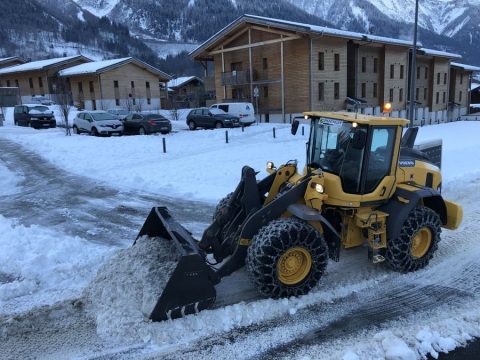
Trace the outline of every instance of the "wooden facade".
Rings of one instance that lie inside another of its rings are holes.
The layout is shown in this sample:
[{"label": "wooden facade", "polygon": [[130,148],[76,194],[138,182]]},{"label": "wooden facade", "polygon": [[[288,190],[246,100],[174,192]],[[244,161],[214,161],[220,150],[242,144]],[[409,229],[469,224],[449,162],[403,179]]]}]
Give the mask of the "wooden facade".
[{"label": "wooden facade", "polygon": [[91,63],[86,66],[73,67],[60,72],[60,77],[64,79],[71,94],[73,103],[80,108],[90,110],[106,110],[111,108],[120,107],[133,111],[156,110],[161,108],[160,93],[160,84],[168,81],[172,77],[134,58],[123,58],[125,59],[110,60]]},{"label": "wooden facade", "polygon": [[[409,84],[411,43],[406,41],[344,31],[274,19],[244,15],[216,34],[191,53],[192,57],[205,65],[209,60],[214,62],[216,102],[247,101],[258,105],[258,113],[263,114],[280,114],[285,122],[286,114],[295,114],[310,110],[324,110],[335,111],[347,109],[350,101],[354,103],[353,109],[368,113],[380,113],[385,102],[390,102],[395,116],[405,116],[409,97]],[[419,70],[416,79],[415,105],[422,108],[422,114],[432,113],[437,118],[444,118],[448,108],[450,81],[450,61],[459,55],[425,49],[417,53],[417,66]]]},{"label": "wooden facade", "polygon": [[57,76],[58,72],[64,69],[92,61],[84,56],[73,56],[66,58],[61,58],[37,61],[4,68],[0,70],[0,86],[15,87],[19,88],[21,99],[23,103],[27,103],[31,101],[33,96],[44,96],[50,99],[54,99],[55,95],[62,87]]}]

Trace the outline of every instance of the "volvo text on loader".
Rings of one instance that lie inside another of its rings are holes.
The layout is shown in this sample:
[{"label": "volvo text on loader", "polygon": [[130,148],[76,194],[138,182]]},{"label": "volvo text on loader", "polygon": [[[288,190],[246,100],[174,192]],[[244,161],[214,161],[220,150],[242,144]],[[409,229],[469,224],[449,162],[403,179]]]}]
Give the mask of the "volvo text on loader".
[{"label": "volvo text on loader", "polygon": [[[440,167],[434,156],[413,148],[418,128],[409,128],[402,137],[403,128],[409,124],[407,119],[368,116],[352,113],[332,113],[310,112],[304,114],[310,125],[306,166],[300,172],[295,161],[276,167],[271,162],[266,166],[270,175],[257,181],[255,171],[247,166],[243,167],[240,182],[233,192],[220,201],[213,216],[213,222],[204,232],[201,241],[195,240],[189,232],[173,219],[165,207],[153,208],[138,236],[160,237],[162,241],[173,241],[181,256],[150,315],[151,320],[158,321],[194,313],[213,305],[216,295],[215,284],[245,265],[254,284],[263,295],[275,298],[304,295],[314,288],[325,271],[329,259],[339,261],[341,250],[366,245],[370,262],[385,264],[394,271],[409,272],[424,268],[433,256],[440,240],[441,228],[457,229],[462,219],[462,207],[442,197]],[[296,133],[299,123],[296,119],[292,125],[292,134]],[[441,153],[441,145],[435,150]]]}]

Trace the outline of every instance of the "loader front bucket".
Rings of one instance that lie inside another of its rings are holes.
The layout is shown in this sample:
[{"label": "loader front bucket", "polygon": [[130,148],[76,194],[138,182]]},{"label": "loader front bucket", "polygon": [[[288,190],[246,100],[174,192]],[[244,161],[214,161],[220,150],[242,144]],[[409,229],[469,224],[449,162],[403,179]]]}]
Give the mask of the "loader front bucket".
[{"label": "loader front bucket", "polygon": [[215,285],[220,281],[218,275],[206,262],[204,253],[198,246],[196,241],[186,229],[173,219],[166,207],[153,207],[137,237],[148,236],[152,238],[162,238],[156,241],[172,241],[177,250],[177,254],[172,254],[172,258],[178,255],[179,260],[151,312],[149,318],[154,321],[159,321],[177,318],[190,314],[196,313],[211,306],[215,301],[216,296]]}]

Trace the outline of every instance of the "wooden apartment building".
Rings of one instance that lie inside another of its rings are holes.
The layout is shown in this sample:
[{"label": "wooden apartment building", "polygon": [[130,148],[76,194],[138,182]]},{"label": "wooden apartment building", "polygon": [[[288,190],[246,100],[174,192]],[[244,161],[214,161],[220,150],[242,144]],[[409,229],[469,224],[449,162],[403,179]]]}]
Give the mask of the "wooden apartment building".
[{"label": "wooden apartment building", "polygon": [[24,103],[31,102],[33,96],[44,96],[53,100],[54,95],[61,86],[57,73],[63,69],[73,66],[85,63],[92,61],[81,55],[73,56],[36,61],[18,64],[0,69],[0,87],[4,86],[9,87],[18,87],[20,92],[21,100]]},{"label": "wooden apartment building", "polygon": [[[199,46],[190,55],[207,69],[207,62],[214,62],[216,102],[248,101],[258,105],[258,112],[267,116],[278,114],[285,120],[286,114],[294,114],[309,110],[321,110],[336,111],[344,109],[379,114],[385,102],[391,102],[393,110],[392,116],[406,116],[408,97],[409,66],[411,55],[411,42],[368,34],[357,33],[323,27],[249,15],[244,15],[230,24]],[[450,61],[461,56],[427,49],[420,49],[417,53],[417,66],[421,69],[417,73],[418,101],[416,101],[417,113],[423,120],[425,117],[446,120],[449,96]]]},{"label": "wooden apartment building", "polygon": [[93,110],[120,107],[135,111],[161,109],[160,94],[160,83],[165,83],[170,80],[171,76],[148,64],[132,57],[93,62],[72,67],[59,72],[59,77],[65,80],[67,88],[71,93],[73,103],[82,109]]}]

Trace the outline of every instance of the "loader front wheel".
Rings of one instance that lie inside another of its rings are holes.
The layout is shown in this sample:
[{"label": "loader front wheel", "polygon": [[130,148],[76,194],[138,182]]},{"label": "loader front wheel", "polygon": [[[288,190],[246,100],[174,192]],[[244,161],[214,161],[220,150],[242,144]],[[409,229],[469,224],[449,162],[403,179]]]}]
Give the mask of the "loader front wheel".
[{"label": "loader front wheel", "polygon": [[427,207],[418,207],[412,210],[401,228],[400,235],[395,239],[389,240],[387,244],[386,257],[386,262],[393,270],[406,273],[418,270],[426,267],[437,249],[440,239],[441,227],[441,223],[438,213]]},{"label": "loader front wheel", "polygon": [[257,235],[255,235],[247,252],[246,264],[250,276],[260,292],[264,295],[275,298],[305,295],[318,283],[326,268],[328,260],[328,248],[322,235],[313,227],[299,218],[290,218],[274,220],[260,229]]},{"label": "loader front wheel", "polygon": [[213,219],[213,221],[215,221],[220,213],[225,209],[228,203],[233,195],[233,192],[230,193],[225,196],[225,197],[220,200],[215,209],[212,217]]}]

